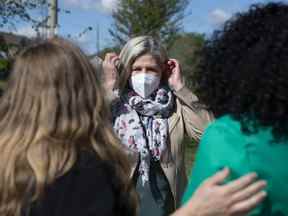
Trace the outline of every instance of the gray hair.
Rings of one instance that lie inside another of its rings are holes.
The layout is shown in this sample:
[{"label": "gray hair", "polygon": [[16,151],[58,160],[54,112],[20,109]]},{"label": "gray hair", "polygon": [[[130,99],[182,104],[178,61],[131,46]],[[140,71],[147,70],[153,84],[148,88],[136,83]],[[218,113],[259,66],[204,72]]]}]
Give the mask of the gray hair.
[{"label": "gray hair", "polygon": [[131,73],[132,65],[136,59],[142,55],[147,54],[149,54],[153,56],[159,63],[160,64],[165,63],[168,59],[167,53],[166,49],[162,46],[160,42],[154,38],[150,36],[140,36],[131,39],[127,42],[121,51],[119,57],[120,59],[118,67],[118,71],[120,75],[118,85],[120,93],[124,90],[126,86]]}]

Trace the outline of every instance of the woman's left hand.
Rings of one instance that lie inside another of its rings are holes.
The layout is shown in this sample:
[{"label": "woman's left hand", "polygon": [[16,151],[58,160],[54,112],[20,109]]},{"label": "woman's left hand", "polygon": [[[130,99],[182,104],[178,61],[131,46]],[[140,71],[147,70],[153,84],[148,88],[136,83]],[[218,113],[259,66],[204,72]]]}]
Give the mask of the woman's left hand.
[{"label": "woman's left hand", "polygon": [[169,59],[167,64],[168,64],[169,75],[168,76],[168,83],[173,90],[177,91],[181,89],[184,86],[182,73],[181,72],[181,68],[179,62],[175,59]]}]

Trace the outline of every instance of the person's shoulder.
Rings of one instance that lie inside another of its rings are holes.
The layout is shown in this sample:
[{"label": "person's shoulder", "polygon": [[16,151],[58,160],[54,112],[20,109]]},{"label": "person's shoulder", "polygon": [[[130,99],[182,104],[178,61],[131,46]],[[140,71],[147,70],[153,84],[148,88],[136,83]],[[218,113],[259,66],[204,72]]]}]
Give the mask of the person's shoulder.
[{"label": "person's shoulder", "polygon": [[90,180],[93,179],[96,181],[104,182],[105,183],[110,182],[110,180],[114,178],[115,174],[115,169],[114,165],[110,162],[109,161],[103,160],[93,151],[88,151],[84,150],[86,151],[81,151],[78,155],[77,161],[71,171],[72,172],[77,175],[77,176],[81,182],[81,178],[82,180],[87,181],[88,176]]},{"label": "person's shoulder", "polygon": [[238,143],[236,144],[242,143],[243,139],[244,139],[242,135],[240,123],[228,115],[225,115],[215,120],[209,124],[205,130],[203,136],[202,134],[200,146],[202,145],[203,148],[219,149],[224,148],[229,148],[236,143]]},{"label": "person's shoulder", "polygon": [[221,117],[214,120],[215,121],[210,122],[205,131],[206,133],[209,132],[221,133],[230,134],[228,133],[236,134],[240,132],[241,131],[241,127],[240,123],[231,116],[229,115],[225,115]]},{"label": "person's shoulder", "polygon": [[100,168],[104,167],[108,165],[108,162],[102,160],[94,150],[80,150],[77,155],[77,159],[74,168],[77,169],[87,169],[96,168]]},{"label": "person's shoulder", "polygon": [[79,186],[83,187],[90,184],[97,185],[102,185],[100,184],[107,185],[113,177],[115,172],[113,165],[110,163],[101,159],[94,151],[83,151],[81,150],[78,154],[77,158],[74,164],[68,172],[61,176],[57,178],[53,184],[49,187],[52,191],[63,188],[71,187],[75,188]]},{"label": "person's shoulder", "polygon": [[[79,175],[81,174],[80,185],[83,185],[80,187],[81,193],[87,189],[87,194],[91,193],[95,194],[95,193],[99,194],[91,197],[94,198],[103,199],[97,203],[108,207],[113,205],[113,211],[117,212],[117,215],[132,215],[133,209],[130,209],[130,205],[128,196],[124,189],[123,184],[125,184],[121,179],[119,173],[119,165],[115,164],[111,161],[103,160],[98,157],[94,152],[89,151],[85,151],[80,154],[77,164],[75,168]],[[78,183],[79,186],[79,180]]]},{"label": "person's shoulder", "polygon": [[81,151],[78,155],[77,160],[70,170],[63,175],[58,177],[54,182],[46,187],[43,197],[36,202],[31,207],[31,215],[59,215],[62,211],[61,215],[88,215],[88,211],[99,212],[100,215],[111,215],[116,203],[116,192],[112,180],[115,176],[114,171],[109,163],[102,160],[92,151]]}]

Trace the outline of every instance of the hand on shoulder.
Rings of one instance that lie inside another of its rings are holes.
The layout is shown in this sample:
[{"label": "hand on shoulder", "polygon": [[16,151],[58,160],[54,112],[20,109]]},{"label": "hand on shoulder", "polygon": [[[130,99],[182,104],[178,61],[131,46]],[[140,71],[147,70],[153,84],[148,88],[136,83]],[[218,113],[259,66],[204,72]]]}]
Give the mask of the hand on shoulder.
[{"label": "hand on shoulder", "polygon": [[207,179],[198,189],[187,203],[173,214],[173,216],[242,216],[246,215],[258,205],[266,196],[266,192],[263,191],[266,185],[266,182],[262,180],[257,180],[257,175],[254,173],[248,174],[236,180],[224,185],[222,185],[224,181],[229,175],[229,169],[224,169],[213,176]]}]

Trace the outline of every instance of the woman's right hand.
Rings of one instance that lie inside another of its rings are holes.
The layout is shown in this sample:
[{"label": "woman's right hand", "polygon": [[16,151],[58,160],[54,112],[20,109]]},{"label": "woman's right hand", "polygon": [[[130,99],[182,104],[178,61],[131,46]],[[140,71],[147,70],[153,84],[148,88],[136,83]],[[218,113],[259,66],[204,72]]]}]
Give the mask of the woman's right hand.
[{"label": "woman's right hand", "polygon": [[226,168],[213,176],[207,179],[196,191],[188,202],[174,213],[173,216],[189,216],[242,216],[246,215],[252,210],[266,197],[266,192],[262,191],[266,186],[266,181],[260,180],[256,180],[258,176],[254,173],[248,174],[238,179],[228,183],[229,184],[221,185],[229,175],[229,169]]},{"label": "woman's right hand", "polygon": [[109,91],[113,91],[114,87],[115,89],[115,84],[118,78],[118,73],[116,67],[116,65],[119,60],[119,58],[117,54],[115,53],[107,53],[103,62],[103,83],[105,90]]}]

